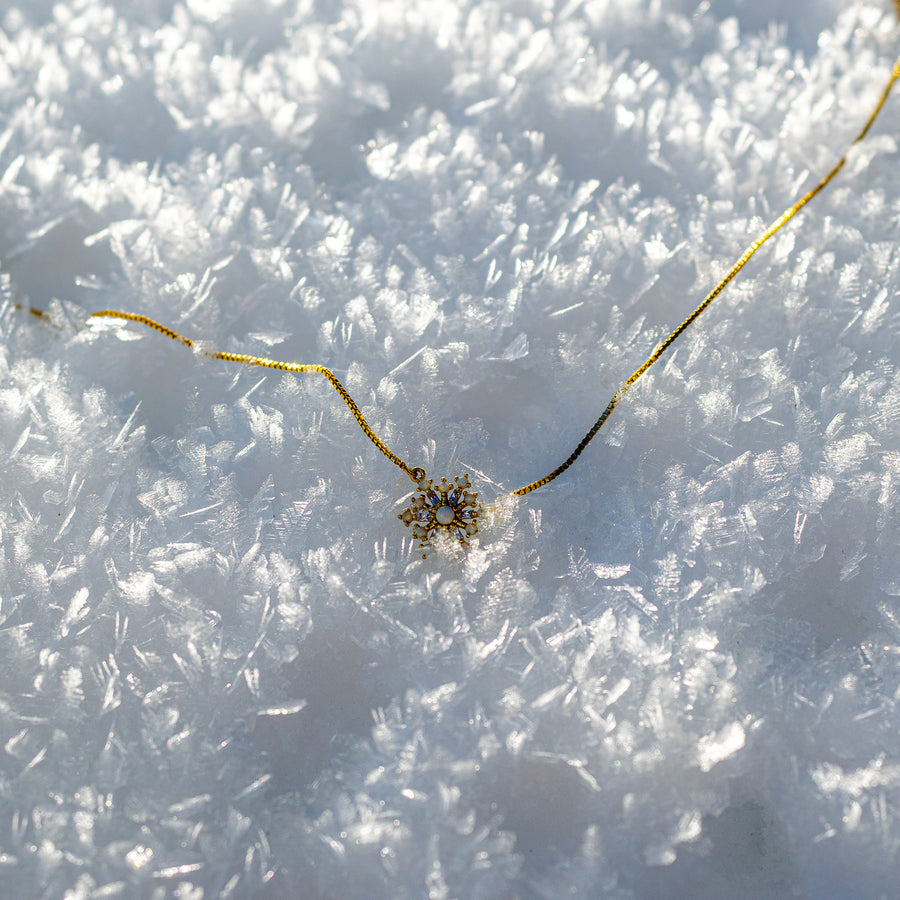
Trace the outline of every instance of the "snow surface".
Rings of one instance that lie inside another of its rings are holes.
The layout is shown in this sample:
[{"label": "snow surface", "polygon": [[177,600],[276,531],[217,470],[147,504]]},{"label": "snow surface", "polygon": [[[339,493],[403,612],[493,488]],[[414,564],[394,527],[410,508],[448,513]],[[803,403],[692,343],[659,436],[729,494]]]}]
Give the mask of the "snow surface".
[{"label": "snow surface", "polygon": [[[900,249],[899,95],[836,183],[764,250],[668,356],[639,383],[572,471],[512,506],[503,493],[546,474],[570,452],[620,383],[711,287],[757,232],[839,157],[874,102],[900,46],[893,3],[792,0],[349,0],[26,0],[2,4],[0,43],[0,260],[9,277],[0,311],[0,894],[5,898],[268,898],[895,897],[900,854]],[[218,348],[334,367],[390,448],[434,477],[470,471],[495,513],[468,555],[446,548],[423,561],[398,519],[411,483],[373,448],[326,382],[210,361],[135,325],[84,325],[87,312],[110,307],[144,313]],[[49,324],[13,310],[15,299],[52,311]]]}]

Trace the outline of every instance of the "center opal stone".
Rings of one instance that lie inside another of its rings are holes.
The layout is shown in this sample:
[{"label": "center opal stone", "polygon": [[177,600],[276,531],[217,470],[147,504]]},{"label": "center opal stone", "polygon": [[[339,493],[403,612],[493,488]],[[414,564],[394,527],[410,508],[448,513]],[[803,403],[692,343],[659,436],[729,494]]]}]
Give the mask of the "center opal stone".
[{"label": "center opal stone", "polygon": [[444,526],[452,524],[455,518],[455,512],[451,506],[443,505],[436,510],[435,517],[437,524]]}]

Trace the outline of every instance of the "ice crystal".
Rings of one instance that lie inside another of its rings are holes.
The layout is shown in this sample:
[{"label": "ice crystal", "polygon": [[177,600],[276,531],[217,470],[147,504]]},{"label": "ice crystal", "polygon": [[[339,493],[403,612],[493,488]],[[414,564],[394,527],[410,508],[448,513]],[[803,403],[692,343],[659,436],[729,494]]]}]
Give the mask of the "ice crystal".
[{"label": "ice crystal", "polygon": [[[514,503],[508,493],[563,461],[620,385],[772,217],[833,163],[875,100],[899,46],[892,3],[473,0],[147,0],[11,1],[0,9],[0,891],[3,897],[849,897],[894,896],[900,858],[900,756],[896,743],[900,669],[900,357],[897,128],[900,97],[892,96],[872,134],[831,187],[747,267],[702,319],[632,391],[571,471]],[[417,490],[369,443],[323,379],[232,367],[202,355],[209,348],[328,365],[349,388],[377,434],[411,467],[472,475]],[[85,323],[85,312],[109,307],[141,311],[199,340],[197,354],[130,325]],[[13,309],[24,302],[47,310],[42,321]]]}]

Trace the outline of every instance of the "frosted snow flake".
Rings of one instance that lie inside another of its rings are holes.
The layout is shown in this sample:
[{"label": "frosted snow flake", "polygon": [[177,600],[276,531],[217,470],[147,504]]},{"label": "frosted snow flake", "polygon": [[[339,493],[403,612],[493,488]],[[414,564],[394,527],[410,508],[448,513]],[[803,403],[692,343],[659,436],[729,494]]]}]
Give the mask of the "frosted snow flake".
[{"label": "frosted snow flake", "polygon": [[886,787],[894,789],[900,788],[900,765],[894,764],[885,765],[882,759],[875,759],[867,766],[848,771],[835,764],[826,763],[816,767],[810,773],[819,788],[825,793],[841,793],[857,799],[877,789]]},{"label": "frosted snow flake", "polygon": [[746,742],[746,736],[743,726],[738,722],[732,722],[715,732],[702,736],[698,742],[697,751],[697,763],[702,771],[708,772],[716,765],[732,756],[744,747]]}]

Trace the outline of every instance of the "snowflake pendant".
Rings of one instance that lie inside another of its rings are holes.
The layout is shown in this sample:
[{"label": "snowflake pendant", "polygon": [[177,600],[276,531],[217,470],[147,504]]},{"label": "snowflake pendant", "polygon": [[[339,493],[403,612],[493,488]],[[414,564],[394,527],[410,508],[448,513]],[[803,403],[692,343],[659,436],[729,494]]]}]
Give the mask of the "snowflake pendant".
[{"label": "snowflake pendant", "polygon": [[441,534],[456,538],[464,545],[468,544],[468,540],[478,532],[477,519],[484,506],[478,502],[478,492],[470,492],[471,485],[466,474],[449,482],[443,477],[437,485],[430,479],[421,478],[418,482],[418,490],[409,507],[397,516],[405,525],[413,527],[413,537],[420,541],[420,548],[426,548],[436,535]]}]

